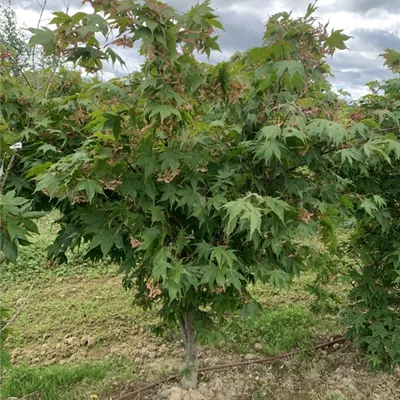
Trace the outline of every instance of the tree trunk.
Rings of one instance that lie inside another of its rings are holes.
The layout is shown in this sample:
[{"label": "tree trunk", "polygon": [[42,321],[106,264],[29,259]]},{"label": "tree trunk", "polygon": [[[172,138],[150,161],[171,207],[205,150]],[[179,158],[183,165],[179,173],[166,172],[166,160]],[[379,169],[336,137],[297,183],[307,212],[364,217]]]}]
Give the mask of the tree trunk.
[{"label": "tree trunk", "polygon": [[193,323],[193,317],[191,312],[185,311],[180,318],[181,332],[184,345],[186,369],[183,372],[181,381],[181,385],[183,389],[197,388],[198,366],[199,368],[197,353],[195,338],[195,331]]}]

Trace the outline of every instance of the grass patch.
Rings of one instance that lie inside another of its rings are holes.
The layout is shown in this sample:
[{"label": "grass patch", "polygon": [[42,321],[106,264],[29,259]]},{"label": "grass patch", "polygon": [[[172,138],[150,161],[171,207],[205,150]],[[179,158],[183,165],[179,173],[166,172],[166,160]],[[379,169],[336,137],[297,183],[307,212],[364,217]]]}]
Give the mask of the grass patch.
[{"label": "grass patch", "polygon": [[119,268],[107,260],[94,263],[89,260],[84,258],[85,250],[88,245],[82,245],[80,249],[73,252],[68,250],[68,263],[59,265],[55,263],[52,263],[47,260],[47,247],[52,244],[56,236],[59,227],[55,222],[58,213],[52,212],[38,221],[38,227],[41,235],[33,235],[30,239],[32,244],[26,247],[20,246],[19,248],[17,262],[14,264],[3,259],[0,263],[1,271],[1,278],[2,282],[17,282],[47,280],[57,277],[66,277],[87,276],[91,277],[106,276],[115,276]]},{"label": "grass patch", "polygon": [[231,325],[225,333],[227,338],[224,345],[228,347],[229,350],[239,352],[248,352],[253,350],[256,343],[263,346],[259,350],[268,355],[273,355],[299,347],[301,348],[311,346],[313,337],[312,333],[313,329],[318,323],[318,319],[308,310],[301,306],[294,305],[290,306],[286,305],[283,305],[272,308],[265,308],[257,318],[251,321],[237,322]]},{"label": "grass patch", "polygon": [[277,354],[295,347],[302,347],[310,345],[311,341],[311,327],[317,322],[311,312],[299,306],[284,306],[277,308],[265,310],[254,323],[254,327],[244,334],[250,334],[253,340],[263,344],[263,351],[268,354]]},{"label": "grass patch", "polygon": [[68,394],[73,387],[84,382],[98,381],[104,379],[107,370],[107,366],[100,364],[82,364],[77,366],[58,365],[42,367],[31,367],[23,365],[13,367],[7,371],[3,380],[1,390],[2,398],[6,399],[9,397],[21,397],[30,395],[43,400],[61,400],[68,399]]}]

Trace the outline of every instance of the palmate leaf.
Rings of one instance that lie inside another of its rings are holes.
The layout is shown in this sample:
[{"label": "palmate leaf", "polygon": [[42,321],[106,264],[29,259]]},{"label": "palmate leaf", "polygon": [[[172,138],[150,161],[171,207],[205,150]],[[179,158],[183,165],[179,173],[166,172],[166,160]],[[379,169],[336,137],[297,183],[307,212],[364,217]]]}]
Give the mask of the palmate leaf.
[{"label": "palmate leaf", "polygon": [[88,46],[82,47],[77,47],[73,52],[68,58],[67,60],[73,62],[82,61],[83,65],[91,65],[90,62],[94,60],[96,60],[107,59],[108,57],[106,53],[93,47]]},{"label": "palmate leaf", "polygon": [[273,139],[268,139],[260,143],[256,148],[256,156],[260,159],[264,159],[267,166],[269,166],[274,158],[281,162],[282,151],[287,150],[283,144],[277,140]]},{"label": "palmate leaf", "polygon": [[106,56],[110,59],[113,65],[118,61],[119,63],[122,67],[126,66],[126,64],[122,57],[115,52],[114,50],[109,47],[105,50],[105,52]]},{"label": "palmate leaf", "polygon": [[394,123],[398,123],[398,119],[393,112],[392,112],[388,110],[375,110],[373,114],[377,116],[378,116],[379,122],[379,124],[381,124],[385,121],[389,121]]},{"label": "palmate leaf", "polygon": [[46,174],[41,175],[37,178],[37,182],[35,192],[36,192],[44,190],[48,190],[48,192],[51,199],[54,196],[58,189],[60,184],[60,179],[52,173],[44,173]]},{"label": "palmate leaf", "polygon": [[260,136],[255,147],[255,151],[257,158],[265,160],[266,165],[269,165],[274,158],[280,161],[282,156],[283,151],[287,150],[283,143],[278,140],[281,134],[281,128],[276,125],[271,125],[262,128],[260,132]]},{"label": "palmate leaf", "polygon": [[395,159],[399,159],[400,157],[400,141],[396,136],[395,134],[391,133],[387,135],[385,135],[382,139],[382,143],[386,145],[388,150],[388,154],[392,153],[393,154]]},{"label": "palmate leaf", "polygon": [[157,251],[152,261],[153,263],[152,274],[156,282],[161,278],[165,280],[167,276],[167,270],[173,268],[169,261],[171,258],[171,249],[166,247],[165,247]]},{"label": "palmate leaf", "polygon": [[334,30],[329,37],[325,40],[325,44],[327,47],[334,48],[341,50],[343,50],[347,49],[347,47],[344,43],[352,37],[341,33],[344,31],[342,30]]},{"label": "palmate leaf", "polygon": [[385,207],[386,205],[386,201],[382,197],[378,195],[375,195],[371,197],[366,197],[362,200],[360,204],[360,208],[364,210],[369,215],[374,218],[380,219],[380,215],[382,211]]},{"label": "palmate leaf", "polygon": [[306,132],[311,137],[316,137],[320,139],[329,141],[335,144],[335,145],[339,145],[345,141],[348,137],[348,133],[344,126],[336,122],[323,119],[314,119],[311,123],[307,125]]},{"label": "palmate leaf", "polygon": [[211,252],[210,258],[210,262],[215,260],[220,268],[225,265],[229,267],[229,268],[233,268],[233,264],[237,262],[238,262],[238,260],[233,250],[229,249],[225,249],[224,247],[220,246],[216,247],[214,247]]},{"label": "palmate leaf", "polygon": [[256,207],[251,203],[250,199],[245,199],[247,198],[229,202],[222,207],[227,210],[227,214],[228,220],[224,228],[225,233],[229,236],[233,233],[236,228],[238,221],[245,223],[248,225],[249,236],[250,240],[255,232],[260,233],[261,219],[261,213],[260,209]]},{"label": "palmate leaf", "polygon": [[38,151],[44,152],[42,153],[45,154],[49,151],[56,152],[61,152],[56,147],[50,144],[44,144],[38,148]]},{"label": "palmate leaf", "polygon": [[351,148],[340,150],[336,153],[340,156],[341,164],[345,164],[346,162],[352,166],[354,161],[355,162],[361,162],[363,161],[363,157],[361,153],[360,149],[352,147]]},{"label": "palmate leaf", "polygon": [[195,254],[197,254],[198,259],[201,260],[209,260],[211,252],[213,249],[213,245],[212,247],[209,243],[203,242],[199,242],[201,243],[197,243],[196,246]]},{"label": "palmate leaf", "polygon": [[240,292],[242,289],[242,285],[241,281],[244,280],[245,280],[242,274],[239,272],[235,270],[231,270],[227,272],[226,277],[226,282],[227,286],[232,285]]},{"label": "palmate leaf", "polygon": [[266,205],[270,210],[272,212],[279,218],[282,223],[285,223],[285,211],[289,211],[293,209],[292,208],[289,204],[282,200],[278,198],[271,197],[267,197],[265,200]]},{"label": "palmate leaf", "polygon": [[90,179],[84,179],[79,181],[76,187],[77,192],[81,190],[85,191],[88,198],[89,202],[91,202],[95,195],[98,194],[104,195],[104,193],[103,189],[97,181]]},{"label": "palmate leaf", "polygon": [[110,81],[105,81],[107,82],[103,82],[97,83],[91,86],[89,90],[91,91],[98,90],[102,93],[106,93],[112,96],[118,96],[123,99],[125,99],[129,98],[129,97],[126,92],[121,88],[112,82]]},{"label": "palmate leaf", "polygon": [[303,81],[306,77],[306,75],[304,67],[302,63],[298,61],[290,60],[286,60],[284,61],[279,61],[274,64],[273,67],[275,69],[276,73],[278,79],[282,77],[282,76],[286,71],[290,78],[293,78],[297,73]]},{"label": "palmate leaf", "polygon": [[148,111],[150,111],[150,118],[151,118],[158,115],[162,123],[166,117],[171,117],[169,116],[173,115],[177,116],[180,120],[181,116],[180,112],[176,109],[169,105],[151,105],[148,107]]},{"label": "palmate leaf", "polygon": [[103,126],[103,130],[112,129],[113,134],[116,140],[118,140],[120,136],[121,130],[121,124],[122,118],[119,116],[115,114],[111,113],[104,113],[103,115],[106,119]]},{"label": "palmate leaf", "polygon": [[179,157],[180,159],[180,152],[178,151],[174,151],[168,152],[169,151],[165,152],[159,156],[160,160],[162,160],[161,165],[161,169],[163,170],[168,168],[169,169],[173,172],[177,170],[179,166],[180,162]]},{"label": "palmate leaf", "polygon": [[365,143],[362,148],[368,158],[371,158],[372,154],[380,158],[382,158],[390,164],[391,160],[387,153],[387,152],[384,145],[384,141],[383,141],[379,139],[374,139],[376,140],[370,140]]},{"label": "palmate leaf", "polygon": [[39,45],[43,46],[44,52],[46,56],[53,54],[56,48],[54,37],[54,32],[46,27],[38,29],[33,28],[27,29],[33,34],[28,43],[32,46]]},{"label": "palmate leaf", "polygon": [[276,269],[269,272],[269,279],[270,283],[279,288],[281,288],[288,285],[291,280],[291,276],[286,272],[282,270],[278,269]]},{"label": "palmate leaf", "polygon": [[285,127],[282,132],[282,137],[285,142],[286,142],[287,138],[293,137],[297,138],[303,142],[305,145],[307,138],[303,131],[292,127]]}]

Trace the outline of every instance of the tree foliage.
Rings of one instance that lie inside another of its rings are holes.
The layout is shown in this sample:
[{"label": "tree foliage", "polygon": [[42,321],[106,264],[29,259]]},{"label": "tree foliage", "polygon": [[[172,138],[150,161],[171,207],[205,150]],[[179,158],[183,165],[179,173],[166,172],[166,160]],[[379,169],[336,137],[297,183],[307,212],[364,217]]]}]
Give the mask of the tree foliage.
[{"label": "tree foliage", "polygon": [[[3,227],[9,258],[15,259],[18,244],[28,244],[23,229],[35,231],[34,226],[26,221],[38,215],[33,213],[50,205],[61,209],[61,228],[49,252],[50,258],[66,261],[66,251],[87,243],[87,257],[96,260],[108,257],[120,264],[125,288],[135,288],[136,300],[146,308],[157,304],[164,321],[181,324],[189,371],[184,376],[185,385],[192,386],[196,384],[197,362],[194,345],[194,329],[211,331],[226,320],[227,314],[240,310],[244,316],[256,313],[259,307],[247,292],[248,285],[259,281],[284,287],[296,275],[318,261],[314,250],[297,239],[309,236],[320,238],[334,251],[336,245],[335,226],[352,217],[360,220],[359,239],[365,238],[363,227],[375,225],[377,245],[384,226],[388,235],[392,235],[386,191],[377,183],[384,172],[399,162],[398,107],[393,110],[390,102],[378,111],[373,98],[365,102],[359,118],[343,120],[343,105],[327,81],[330,70],[326,59],[345,47],[348,36],[319,24],[313,15],[315,7],[310,5],[304,17],[294,19],[290,13],[276,14],[268,20],[262,46],[232,56],[230,60],[214,65],[197,61],[196,54],[219,50],[214,30],[223,28],[208,1],[198,4],[183,14],[160,2],[126,0],[118,3],[98,0],[91,2],[93,14],[80,12],[71,16],[58,11],[51,22],[56,28],[32,29],[31,45],[43,45],[45,54],[63,57],[90,72],[100,71],[105,60],[124,63],[114,49],[119,46],[138,47],[145,60],[141,71],[117,80],[84,82],[77,73],[61,68],[48,83],[43,72],[45,92],[27,87],[21,78],[6,73],[2,78],[4,102],[2,148],[22,138],[24,152],[17,160],[5,187],[2,203],[9,213]],[[356,325],[352,334],[366,336]],[[395,332],[392,328],[388,340],[394,343]],[[373,257],[382,256],[380,248]]]},{"label": "tree foliage", "polygon": [[24,37],[22,30],[18,26],[15,11],[10,7],[0,5],[0,47],[3,59],[7,54],[9,58],[11,55],[15,61],[13,68],[13,74],[20,74],[21,70],[27,67],[29,63],[29,59],[31,55],[31,51]]},{"label": "tree foliage", "polygon": [[[357,224],[351,248],[355,257],[359,260],[358,267],[351,271],[355,286],[351,293],[352,307],[345,312],[345,320],[351,327],[350,334],[360,345],[366,353],[372,367],[390,368],[400,362],[400,227],[400,165],[397,157],[389,165],[383,164],[361,175],[357,173],[353,181],[357,188],[357,192],[366,197],[363,203],[363,208],[357,215]],[[384,54],[385,64],[396,74],[393,79],[383,82],[370,82],[371,93],[360,100],[361,106],[357,111],[356,118],[362,118],[375,128],[380,130],[387,147],[400,154],[399,138],[400,132],[400,89],[399,67],[400,53],[387,49]]]}]

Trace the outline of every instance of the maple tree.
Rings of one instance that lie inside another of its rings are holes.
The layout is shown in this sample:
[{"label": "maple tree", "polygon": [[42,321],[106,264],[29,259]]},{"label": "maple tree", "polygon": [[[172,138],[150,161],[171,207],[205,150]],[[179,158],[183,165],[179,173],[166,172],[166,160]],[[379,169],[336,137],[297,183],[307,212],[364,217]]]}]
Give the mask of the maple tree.
[{"label": "maple tree", "polygon": [[[400,53],[388,48],[382,56],[386,65],[394,74],[393,78],[383,82],[375,81],[368,84],[372,92],[362,98],[356,113],[350,113],[350,118],[363,121],[371,127],[381,132],[382,136],[381,140],[387,141],[394,148],[398,155],[396,160],[388,160],[384,152],[380,156],[387,161],[361,171],[356,166],[349,166],[347,173],[353,176],[353,181],[359,194],[370,199],[363,204],[363,209],[356,213],[357,222],[349,249],[357,261],[356,266],[351,266],[350,273],[354,287],[350,293],[351,305],[344,313],[345,322],[350,328],[349,335],[364,351],[371,366],[375,368],[389,369],[400,363],[400,240],[399,232],[400,210],[400,165],[398,159],[400,152],[398,141],[400,134]],[[373,149],[376,142],[369,145]]]},{"label": "maple tree", "polygon": [[345,49],[348,36],[319,24],[313,15],[315,7],[310,5],[305,16],[296,19],[289,13],[278,13],[268,20],[262,46],[232,56],[230,60],[215,65],[199,62],[195,55],[219,49],[214,29],[223,29],[208,1],[195,6],[183,14],[160,2],[92,0],[93,13],[78,12],[73,16],[57,11],[51,23],[55,28],[32,29],[31,44],[43,46],[45,55],[56,55],[92,73],[102,70],[104,61],[124,63],[114,47],[137,47],[145,60],[140,72],[106,82],[81,80],[80,74],[63,69],[53,74],[48,83],[43,69],[44,91],[26,87],[21,76],[6,75],[2,78],[4,102],[2,148],[23,137],[26,154],[17,158],[4,187],[1,206],[4,214],[2,248],[8,258],[16,259],[18,245],[28,244],[26,231],[36,232],[32,219],[41,215],[35,213],[51,206],[61,210],[61,229],[48,254],[53,260],[66,261],[66,251],[87,243],[87,257],[96,260],[107,257],[119,264],[126,289],[135,288],[136,301],[145,308],[156,305],[164,322],[180,323],[187,367],[182,376],[183,387],[196,387],[198,364],[195,337],[211,337],[227,319],[227,314],[240,311],[244,317],[256,314],[260,308],[247,291],[247,286],[258,281],[283,286],[302,271],[313,266],[320,258],[313,248],[297,239],[310,236],[320,238],[334,251],[336,243],[335,227],[344,220],[356,216],[363,222],[367,213],[378,222],[386,218],[379,189],[364,190],[361,181],[386,168],[400,156],[398,139],[387,133],[387,118],[362,116],[356,120],[343,121],[342,112],[343,105],[327,80],[331,70],[326,61],[338,49]]}]

